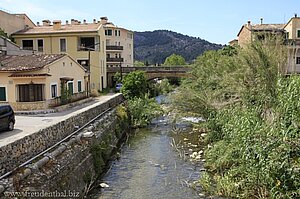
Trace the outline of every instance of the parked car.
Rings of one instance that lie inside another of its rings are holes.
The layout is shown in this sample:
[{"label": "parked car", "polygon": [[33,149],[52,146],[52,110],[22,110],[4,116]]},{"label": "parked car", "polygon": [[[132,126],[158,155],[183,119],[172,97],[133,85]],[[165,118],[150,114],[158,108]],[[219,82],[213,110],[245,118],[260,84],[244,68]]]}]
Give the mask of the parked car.
[{"label": "parked car", "polygon": [[9,105],[0,105],[0,130],[7,130],[12,131],[14,129],[15,121],[15,115],[13,110],[11,106]]},{"label": "parked car", "polygon": [[119,83],[117,84],[116,85],[116,91],[120,91],[122,86],[122,85],[123,84]]}]

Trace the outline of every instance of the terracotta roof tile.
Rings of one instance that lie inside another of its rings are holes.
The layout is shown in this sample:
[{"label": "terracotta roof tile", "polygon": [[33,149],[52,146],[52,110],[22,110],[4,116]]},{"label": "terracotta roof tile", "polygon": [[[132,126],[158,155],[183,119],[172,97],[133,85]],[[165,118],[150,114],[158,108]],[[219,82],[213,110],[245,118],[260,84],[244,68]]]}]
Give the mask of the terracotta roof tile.
[{"label": "terracotta roof tile", "polygon": [[54,55],[6,55],[0,56],[0,71],[29,71],[38,70],[65,56],[67,56],[63,54],[58,54]]}]

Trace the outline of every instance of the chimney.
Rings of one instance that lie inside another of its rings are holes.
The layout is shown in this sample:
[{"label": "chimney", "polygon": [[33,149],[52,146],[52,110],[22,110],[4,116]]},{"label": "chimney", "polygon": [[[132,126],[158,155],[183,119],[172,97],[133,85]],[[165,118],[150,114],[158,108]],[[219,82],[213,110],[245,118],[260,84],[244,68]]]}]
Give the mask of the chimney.
[{"label": "chimney", "polygon": [[251,23],[250,19],[247,23],[247,27],[250,28],[251,27]]},{"label": "chimney", "polygon": [[69,23],[67,19],[66,21],[66,25],[69,25]]},{"label": "chimney", "polygon": [[101,17],[100,20],[101,20],[100,23],[102,24],[106,24],[108,22],[108,18],[106,17]]},{"label": "chimney", "polygon": [[297,13],[295,13],[295,18],[297,18]]},{"label": "chimney", "polygon": [[93,23],[96,24],[97,23],[96,19],[93,19]]},{"label": "chimney", "polygon": [[87,24],[86,20],[84,18],[83,23],[83,24]]},{"label": "chimney", "polygon": [[43,21],[43,26],[50,26],[51,22],[50,20],[43,20],[42,23]]},{"label": "chimney", "polygon": [[61,21],[59,20],[54,20],[53,23],[53,29],[56,30],[60,30],[61,28]]},{"label": "chimney", "polygon": [[37,26],[40,26],[40,22],[37,22]]},{"label": "chimney", "polygon": [[71,25],[75,25],[75,19],[71,19]]},{"label": "chimney", "polygon": [[260,22],[261,26],[263,23],[263,18],[260,18],[260,19],[261,24]]}]

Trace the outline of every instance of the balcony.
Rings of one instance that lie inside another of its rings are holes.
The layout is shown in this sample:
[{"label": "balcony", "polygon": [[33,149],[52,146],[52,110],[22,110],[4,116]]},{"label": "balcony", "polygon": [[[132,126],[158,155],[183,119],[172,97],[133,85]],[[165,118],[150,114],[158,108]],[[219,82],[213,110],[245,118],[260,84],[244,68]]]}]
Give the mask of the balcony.
[{"label": "balcony", "polygon": [[116,46],[108,45],[107,47],[106,45],[106,50],[114,50],[112,51],[117,50],[115,51],[123,50],[123,46]]},{"label": "balcony", "polygon": [[123,62],[123,58],[106,58],[106,61],[109,62],[119,62],[117,63]]}]

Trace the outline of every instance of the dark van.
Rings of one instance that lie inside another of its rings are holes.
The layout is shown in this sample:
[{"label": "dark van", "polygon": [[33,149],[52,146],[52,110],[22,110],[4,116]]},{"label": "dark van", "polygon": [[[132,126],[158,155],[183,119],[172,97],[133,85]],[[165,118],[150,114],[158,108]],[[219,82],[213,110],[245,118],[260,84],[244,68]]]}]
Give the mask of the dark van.
[{"label": "dark van", "polygon": [[14,112],[10,105],[0,105],[0,130],[7,130],[12,131],[14,128],[15,121],[15,117]]}]

